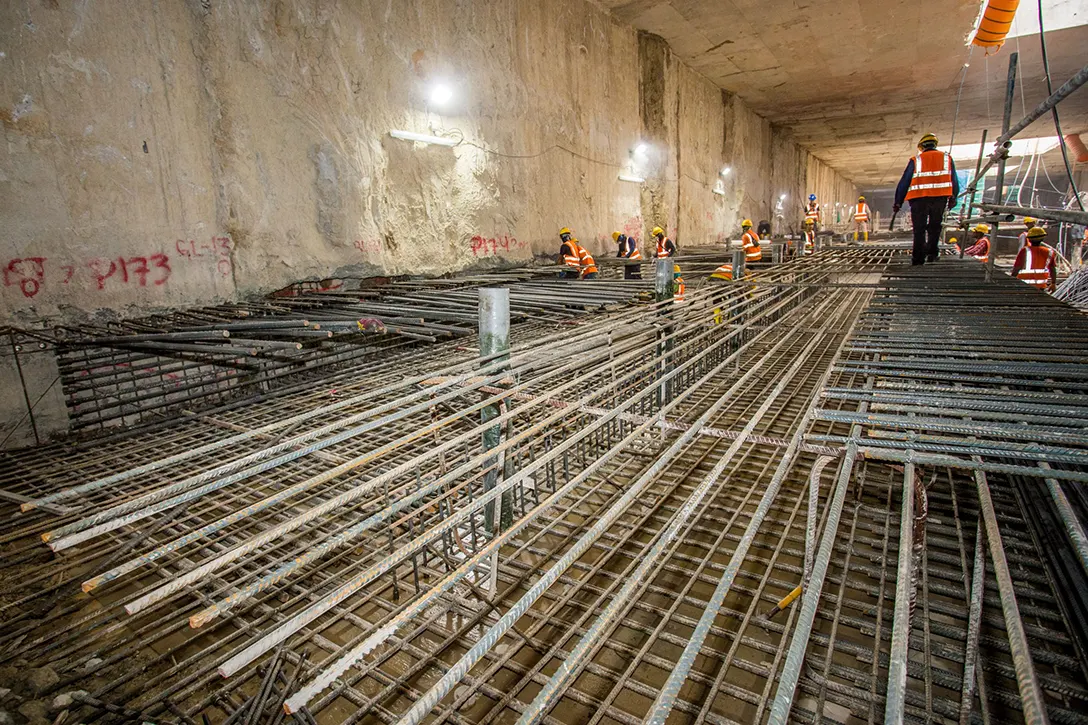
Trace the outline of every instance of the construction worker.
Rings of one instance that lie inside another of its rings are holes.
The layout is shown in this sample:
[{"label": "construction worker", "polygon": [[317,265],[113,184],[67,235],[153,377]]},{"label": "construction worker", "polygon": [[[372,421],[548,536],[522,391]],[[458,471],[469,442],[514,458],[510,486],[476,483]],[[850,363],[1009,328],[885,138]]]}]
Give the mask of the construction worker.
[{"label": "construction worker", "polygon": [[674,292],[673,299],[673,303],[683,303],[685,300],[685,293],[686,287],[683,279],[681,275],[681,270],[679,265],[673,265],[673,288]]},{"label": "construction worker", "polygon": [[580,246],[574,238],[572,232],[569,228],[565,227],[560,230],[559,234],[561,241],[561,245],[559,253],[561,260],[566,268],[560,274],[560,278],[578,279],[581,274]]},{"label": "construction worker", "polygon": [[854,223],[855,227],[854,236],[854,242],[858,241],[858,235],[860,231],[864,237],[864,241],[868,242],[868,233],[871,211],[865,200],[865,196],[859,196],[854,209]]},{"label": "construction worker", "polygon": [[655,226],[651,232],[656,241],[656,257],[660,259],[675,256],[678,250],[672,240],[665,236],[664,230],[659,226]]},{"label": "construction worker", "polygon": [[710,278],[728,281],[734,279],[733,272],[733,265],[730,263],[726,263],[719,266],[711,273]]},{"label": "construction worker", "polygon": [[817,196],[814,194],[810,194],[807,207],[806,206],[804,220],[806,224],[811,219],[814,229],[818,229],[821,223],[821,213],[820,208],[817,202]]},{"label": "construction worker", "polygon": [[1029,230],[1037,225],[1037,220],[1032,217],[1024,217],[1023,222],[1025,226],[1024,231],[1020,233],[1019,238],[1018,251],[1026,245],[1027,241],[1027,235]]},{"label": "construction worker", "polygon": [[950,247],[952,251],[958,255],[960,252],[960,247],[958,241],[956,237],[952,237],[946,242]]},{"label": "construction worker", "polygon": [[971,256],[984,264],[988,263],[991,245],[988,235],[990,231],[990,227],[987,224],[981,223],[974,227],[971,231],[973,242],[963,253],[967,256]]},{"label": "construction worker", "polygon": [[801,252],[802,255],[813,254],[815,245],[815,234],[814,225],[815,223],[813,219],[805,219],[803,229],[803,244]]},{"label": "construction worker", "polygon": [[[636,240],[618,231],[613,231],[612,236],[613,240],[617,243],[617,258],[624,258],[633,262],[641,261],[643,258],[637,244]],[[634,279],[641,279],[641,268],[639,264],[635,263],[629,263],[624,265],[624,278],[629,280]]]},{"label": "construction worker", "polygon": [[937,150],[938,140],[935,135],[928,133],[923,135],[918,144],[918,154],[910,159],[896,189],[893,211],[898,212],[905,200],[910,202],[914,240],[912,258],[912,265],[921,265],[927,262],[935,262],[938,257],[938,244],[943,224],[944,213],[954,205],[959,192],[959,184],[954,164],[950,155]]},{"label": "construction worker", "polygon": [[1039,289],[1052,292],[1056,289],[1056,251],[1044,243],[1046,236],[1046,230],[1040,227],[1034,227],[1027,231],[1027,245],[1018,252],[1013,266],[1012,275]]},{"label": "construction worker", "polygon": [[756,233],[752,231],[752,223],[750,219],[744,219],[742,222],[742,236],[741,241],[745,254],[746,263],[759,262],[762,260],[762,250],[759,244],[760,240]]},{"label": "construction worker", "polygon": [[579,261],[582,279],[594,279],[598,277],[598,270],[594,259],[585,247],[578,245],[578,251]]},{"label": "construction worker", "polygon": [[766,220],[761,220],[757,227],[757,234],[761,240],[768,240],[771,238],[772,230],[770,222]]}]

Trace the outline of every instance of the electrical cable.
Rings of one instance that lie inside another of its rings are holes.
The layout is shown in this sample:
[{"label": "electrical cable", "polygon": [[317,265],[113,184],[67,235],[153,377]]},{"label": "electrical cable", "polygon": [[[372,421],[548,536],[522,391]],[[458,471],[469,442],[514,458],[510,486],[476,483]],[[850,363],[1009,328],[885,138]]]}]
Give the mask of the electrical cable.
[{"label": "electrical cable", "polygon": [[[1072,169],[1070,164],[1065,140],[1061,128],[1057,103],[1051,108],[1056,132],[1072,194],[1081,210],[1086,211],[1072,174]],[[1053,95],[1051,76],[1049,66],[1043,21],[1042,0],[1038,0],[1039,21],[1041,52],[1047,88],[1048,96]]]}]

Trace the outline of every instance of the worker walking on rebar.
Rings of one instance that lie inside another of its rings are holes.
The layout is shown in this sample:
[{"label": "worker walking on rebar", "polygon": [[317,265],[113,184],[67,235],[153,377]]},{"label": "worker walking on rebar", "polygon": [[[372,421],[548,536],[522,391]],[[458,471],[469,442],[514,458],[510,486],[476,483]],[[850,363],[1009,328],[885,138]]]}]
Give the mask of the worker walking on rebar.
[{"label": "worker walking on rebar", "polygon": [[1024,231],[1020,233],[1018,240],[1018,251],[1024,247],[1027,243],[1028,232],[1034,227],[1037,226],[1037,221],[1034,217],[1024,217],[1023,222],[1025,226]]},{"label": "worker walking on rebar", "polygon": [[959,193],[959,184],[953,161],[950,155],[937,150],[938,140],[934,134],[926,133],[918,143],[918,154],[910,159],[896,190],[893,211],[898,212],[905,200],[910,202],[914,238],[912,258],[912,265],[921,265],[927,262],[935,262],[939,254],[938,245],[942,232],[944,212],[953,206]]},{"label": "worker walking on rebar", "polygon": [[864,196],[859,196],[854,209],[854,224],[855,228],[854,235],[854,242],[858,241],[859,232],[863,234],[864,241],[868,242],[869,224],[871,213],[870,208],[866,202]]},{"label": "worker walking on rebar", "polygon": [[805,209],[804,224],[810,221],[813,225],[814,229],[819,229],[821,222],[821,211],[815,194],[810,194],[808,200],[808,204]]},{"label": "worker walking on rebar", "polygon": [[742,222],[742,236],[741,240],[742,246],[745,252],[745,259],[747,264],[762,261],[762,251],[759,237],[752,229],[752,223],[750,219],[744,219]]},{"label": "worker walking on rebar", "polygon": [[984,264],[988,262],[991,246],[988,236],[991,228],[986,224],[980,223],[971,230],[972,244],[964,251],[964,255],[973,257]]},{"label": "worker walking on rebar", "polygon": [[1028,284],[1045,291],[1052,292],[1057,288],[1056,260],[1057,254],[1053,248],[1045,244],[1046,232],[1042,227],[1034,227],[1027,232],[1027,245],[1019,251],[1013,265],[1012,276],[1016,277]]},{"label": "worker walking on rebar", "polygon": [[659,226],[655,226],[651,232],[656,241],[656,257],[659,259],[675,256],[677,253],[677,248],[673,241],[666,236],[664,230]]},{"label": "worker walking on rebar", "polygon": [[613,231],[612,236],[613,240],[617,243],[617,257],[629,260],[624,266],[624,279],[641,279],[641,266],[637,263],[643,259],[637,244],[636,240],[618,231]]},{"label": "worker walking on rebar", "polygon": [[803,227],[803,242],[801,250],[801,255],[808,255],[813,253],[815,248],[815,238],[814,221],[811,219],[805,219]]}]

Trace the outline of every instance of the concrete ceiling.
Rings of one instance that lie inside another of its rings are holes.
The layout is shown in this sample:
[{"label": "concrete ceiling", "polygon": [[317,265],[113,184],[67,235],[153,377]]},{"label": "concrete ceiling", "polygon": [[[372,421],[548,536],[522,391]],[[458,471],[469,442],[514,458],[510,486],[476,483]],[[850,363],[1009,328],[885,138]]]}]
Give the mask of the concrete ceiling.
[{"label": "concrete ceiling", "polygon": [[[1000,127],[1009,54],[1020,51],[1019,91],[1014,102],[1013,122],[1047,96],[1038,33],[1009,40],[999,52],[986,57],[982,48],[969,49],[966,43],[981,5],[978,0],[788,0],[770,3],[765,0],[600,0],[617,18],[665,38],[684,61],[727,91],[735,92],[760,114],[791,130],[800,143],[862,188],[875,189],[895,184],[920,134],[932,131],[947,145],[955,123],[955,144],[978,142],[985,127],[995,136]],[[1056,89],[1084,65],[1088,46],[1088,24],[1049,32],[1046,36],[1053,84]],[[1088,87],[1061,104],[1064,133],[1088,131]],[[1024,137],[1055,136],[1049,114],[1020,135]],[[1022,3],[1020,13],[1035,11],[1035,2]],[[957,97],[962,77],[964,81],[957,117]]]}]

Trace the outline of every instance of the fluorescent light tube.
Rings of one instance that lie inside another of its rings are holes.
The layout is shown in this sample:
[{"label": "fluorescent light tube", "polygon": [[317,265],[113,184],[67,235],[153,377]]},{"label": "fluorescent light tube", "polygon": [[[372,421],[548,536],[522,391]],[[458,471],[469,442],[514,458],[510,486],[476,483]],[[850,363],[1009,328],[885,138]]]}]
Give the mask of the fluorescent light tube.
[{"label": "fluorescent light tube", "polygon": [[459,142],[455,139],[440,137],[400,130],[390,130],[389,133],[391,137],[409,141],[444,146],[454,146]]}]

